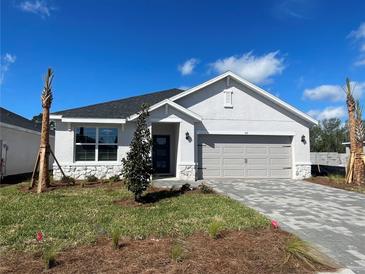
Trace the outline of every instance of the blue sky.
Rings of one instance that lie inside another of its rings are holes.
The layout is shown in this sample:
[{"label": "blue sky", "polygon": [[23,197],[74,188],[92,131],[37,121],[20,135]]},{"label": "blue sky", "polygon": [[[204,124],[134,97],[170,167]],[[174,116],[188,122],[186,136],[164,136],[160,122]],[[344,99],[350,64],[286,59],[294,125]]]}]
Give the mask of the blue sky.
[{"label": "blue sky", "polygon": [[319,119],[334,117],[345,118],[344,95],[341,88],[347,76],[356,82],[357,95],[364,104],[365,91],[365,1],[280,0],[276,1],[157,1],[79,0],[75,1],[1,0],[1,106],[29,118],[41,111],[40,96],[43,75],[49,66],[55,70],[53,111],[71,108],[176,87],[190,87],[209,79],[228,69],[237,73],[287,102]]}]

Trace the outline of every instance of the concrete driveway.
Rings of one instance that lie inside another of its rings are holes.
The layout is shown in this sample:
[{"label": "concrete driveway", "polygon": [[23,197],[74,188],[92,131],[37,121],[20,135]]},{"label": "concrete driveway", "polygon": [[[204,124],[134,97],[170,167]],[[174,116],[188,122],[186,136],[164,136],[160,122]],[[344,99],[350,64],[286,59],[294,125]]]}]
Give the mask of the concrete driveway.
[{"label": "concrete driveway", "polygon": [[356,273],[365,273],[365,195],[319,185],[303,181],[262,179],[258,180],[224,179],[215,180],[204,180],[217,191],[223,193],[257,210],[270,218],[278,221],[282,229],[289,231],[310,242],[344,266],[351,269]]}]

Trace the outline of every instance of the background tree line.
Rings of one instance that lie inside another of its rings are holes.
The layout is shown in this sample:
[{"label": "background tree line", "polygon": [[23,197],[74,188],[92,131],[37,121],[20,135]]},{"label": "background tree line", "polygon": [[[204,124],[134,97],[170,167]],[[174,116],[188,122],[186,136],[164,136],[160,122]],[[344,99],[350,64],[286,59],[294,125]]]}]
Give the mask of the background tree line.
[{"label": "background tree line", "polygon": [[349,141],[347,121],[344,124],[339,118],[333,118],[331,119],[325,119],[320,121],[318,125],[314,126],[310,129],[310,150],[313,152],[334,152],[345,153],[345,146],[341,143]]}]

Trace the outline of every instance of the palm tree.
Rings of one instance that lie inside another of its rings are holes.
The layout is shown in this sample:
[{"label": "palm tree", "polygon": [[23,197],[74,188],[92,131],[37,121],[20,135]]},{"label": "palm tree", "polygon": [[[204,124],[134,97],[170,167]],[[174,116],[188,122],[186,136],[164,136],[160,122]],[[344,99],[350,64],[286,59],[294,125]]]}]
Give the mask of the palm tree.
[{"label": "palm tree", "polygon": [[349,119],[348,120],[348,124],[351,154],[349,159],[346,177],[346,183],[353,183],[359,185],[364,182],[364,166],[362,156],[363,158],[362,149],[363,151],[362,145],[363,147],[362,140],[360,141],[361,149],[360,151],[359,141],[357,137],[357,133],[359,130],[359,119],[362,124],[361,115],[361,110],[358,103],[357,105],[353,96],[353,91],[354,89],[351,85],[350,79],[348,77],[346,80],[345,93],[346,91],[346,101],[348,112]]},{"label": "palm tree", "polygon": [[359,100],[357,100],[356,103],[356,130],[355,134],[356,138],[356,155],[359,160],[359,161],[354,162],[360,165],[356,168],[360,169],[358,173],[354,172],[355,180],[355,181],[364,183],[365,175],[365,168],[363,160],[364,155],[363,148],[364,136],[365,132],[364,131],[364,127],[362,117],[362,108]]},{"label": "palm tree", "polygon": [[49,143],[49,133],[50,129],[49,120],[50,109],[53,97],[52,94],[52,89],[53,71],[49,68],[45,77],[45,83],[41,98],[42,105],[43,111],[42,119],[41,138],[40,142],[39,163],[39,177],[37,189],[37,193],[44,191],[48,187],[50,183],[49,172],[49,166],[48,168],[50,148]]}]

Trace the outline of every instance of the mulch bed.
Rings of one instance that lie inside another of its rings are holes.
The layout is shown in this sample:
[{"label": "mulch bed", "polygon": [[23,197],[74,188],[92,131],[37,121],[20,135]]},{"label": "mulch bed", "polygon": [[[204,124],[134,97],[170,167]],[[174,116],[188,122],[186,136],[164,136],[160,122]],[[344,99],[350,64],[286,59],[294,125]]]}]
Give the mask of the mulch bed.
[{"label": "mulch bed", "polygon": [[[258,273],[262,274],[269,273],[316,273],[307,264],[293,257],[283,266],[286,257],[285,242],[291,237],[288,233],[278,230],[265,229],[257,231],[239,231],[225,232],[221,238],[215,240],[202,233],[196,234],[184,239],[171,238],[138,240],[122,240],[119,249],[113,249],[110,239],[100,238],[94,245],[82,246],[62,251],[56,255],[57,265],[46,272],[49,273]],[[5,255],[0,256],[0,273],[39,273],[44,271],[44,263],[40,254],[32,254],[20,252],[9,252]],[[178,244],[183,250],[182,259],[177,262],[171,258],[171,249]],[[315,269],[321,271],[332,270],[317,264]]]},{"label": "mulch bed", "polygon": [[[73,184],[60,182],[58,181],[56,182],[52,182],[50,186],[44,191],[46,192],[53,191],[58,189],[67,188],[101,188],[99,187],[108,188],[119,188],[123,185],[123,181],[111,182],[105,182],[99,181],[95,182],[77,181]],[[25,184],[21,186],[20,185],[19,190],[25,192],[33,192],[33,193],[37,192],[37,183],[34,188],[30,189],[29,188],[29,184]]]},{"label": "mulch bed", "polygon": [[316,177],[312,177],[308,179],[306,179],[306,181],[327,186],[356,192],[363,193],[365,194],[365,184],[364,184],[360,186],[353,184],[347,184],[345,183],[345,179],[337,179],[339,178],[333,179],[332,179],[328,177],[318,176]]}]

